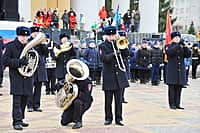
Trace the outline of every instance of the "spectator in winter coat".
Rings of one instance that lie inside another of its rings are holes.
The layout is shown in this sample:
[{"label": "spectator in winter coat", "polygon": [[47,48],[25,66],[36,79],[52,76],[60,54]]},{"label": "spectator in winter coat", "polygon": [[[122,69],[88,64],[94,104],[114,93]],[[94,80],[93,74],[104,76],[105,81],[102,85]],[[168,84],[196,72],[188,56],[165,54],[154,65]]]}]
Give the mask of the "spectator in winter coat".
[{"label": "spectator in winter coat", "polygon": [[105,7],[104,5],[100,11],[99,11],[98,15],[102,21],[106,21],[105,20],[107,17],[107,12],[105,8]]},{"label": "spectator in winter coat", "polygon": [[159,70],[160,66],[163,62],[162,51],[160,48],[160,42],[158,41],[156,41],[153,46],[150,52],[150,59],[152,67],[151,72],[151,81],[152,85],[158,85],[159,83],[160,78],[159,77]]}]

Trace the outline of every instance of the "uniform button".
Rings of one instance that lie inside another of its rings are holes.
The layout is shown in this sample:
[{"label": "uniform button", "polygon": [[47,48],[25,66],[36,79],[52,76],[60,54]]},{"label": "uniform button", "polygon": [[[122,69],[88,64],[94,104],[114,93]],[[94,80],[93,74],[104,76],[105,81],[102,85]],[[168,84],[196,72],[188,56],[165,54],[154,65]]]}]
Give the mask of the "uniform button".
[{"label": "uniform button", "polygon": [[116,63],[115,66],[116,67],[118,67]]},{"label": "uniform button", "polygon": [[180,65],[182,63],[179,62],[178,64]]},{"label": "uniform button", "polygon": [[180,71],[180,69],[177,70]]},{"label": "uniform button", "polygon": [[116,72],[116,75],[118,75],[118,72]]}]

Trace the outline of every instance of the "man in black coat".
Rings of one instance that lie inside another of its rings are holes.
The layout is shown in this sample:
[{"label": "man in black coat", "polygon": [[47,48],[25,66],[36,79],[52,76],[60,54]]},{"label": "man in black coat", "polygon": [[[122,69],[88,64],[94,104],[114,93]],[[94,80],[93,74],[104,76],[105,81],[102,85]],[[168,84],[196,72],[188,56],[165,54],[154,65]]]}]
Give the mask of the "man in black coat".
[{"label": "man in black coat", "polygon": [[20,55],[25,45],[27,44],[28,40],[28,36],[30,35],[29,30],[29,28],[21,26],[22,27],[17,27],[16,31],[17,37],[15,40],[7,44],[6,50],[4,55],[3,57],[3,61],[4,65],[9,67],[10,88],[10,92],[13,96],[12,116],[13,120],[13,128],[17,130],[22,130],[23,128],[28,126],[28,124],[23,122],[23,120],[25,117],[25,108],[27,103],[28,95],[29,97],[32,93],[33,83],[33,78],[31,77],[25,77],[20,74],[18,70],[21,66],[26,65],[28,64],[28,60],[24,57],[20,59]]},{"label": "man in black coat", "polygon": [[88,78],[84,80],[76,80],[72,83],[75,84],[78,86],[78,95],[69,107],[67,109],[66,108],[62,114],[61,121],[61,125],[64,126],[68,125],[68,124],[72,122],[76,123],[72,126],[72,129],[78,129],[82,127],[82,119],[83,115],[90,107],[93,101],[93,97],[91,96],[92,90],[92,83],[90,78]]},{"label": "man in black coat", "polygon": [[197,70],[198,66],[200,63],[200,54],[199,50],[198,43],[194,43],[192,47],[192,79],[196,79],[197,78],[196,74],[197,76]]},{"label": "man in black coat", "polygon": [[141,46],[141,50],[140,48],[137,52],[136,58],[136,62],[138,69],[138,73],[140,81],[141,84],[145,84],[147,83],[149,78],[148,79],[149,75],[148,74],[150,73],[148,73],[150,66],[150,53],[148,49],[147,50],[148,42],[145,40],[143,40]]},{"label": "man in black coat", "polygon": [[185,69],[184,58],[187,58],[191,56],[191,52],[188,47],[187,47],[182,43],[180,43],[181,34],[178,32],[172,32],[171,35],[172,43],[168,45],[167,49],[166,47],[166,52],[168,59],[167,69],[166,71],[167,73],[166,78],[166,82],[168,85],[168,97],[170,109],[185,109],[181,107],[180,108],[180,103],[182,87],[186,84]]},{"label": "man in black coat", "polygon": [[57,49],[61,50],[64,44],[69,43],[71,48],[67,51],[64,51],[59,54],[56,58],[56,75],[57,81],[59,81],[65,79],[65,76],[67,72],[66,69],[66,65],[69,60],[73,58],[76,58],[76,52],[74,48],[72,43],[69,40],[70,38],[68,34],[66,33],[62,33],[61,32],[60,37],[61,44],[56,46]]},{"label": "man in black coat", "polygon": [[[3,70],[2,57],[2,53],[4,52],[2,52],[4,48],[4,45],[2,36],[0,36],[0,88],[4,86],[2,86],[3,78]],[[0,96],[4,95],[0,93]]]},{"label": "man in black coat", "polygon": [[[48,80],[45,84],[46,88],[46,95],[49,95],[51,91],[52,96],[53,95],[55,95],[55,90],[56,78],[56,74],[55,72],[56,68],[55,53],[54,54],[53,49],[56,44],[57,43],[52,42],[54,41],[52,39],[49,43],[48,45],[47,43],[48,49],[48,56],[46,58],[46,65]],[[48,36],[49,39],[49,35],[47,34],[45,35]]]},{"label": "man in black coat", "polygon": [[[116,58],[117,56],[120,62],[124,62],[119,59],[119,54],[120,56],[121,52],[117,50],[116,41],[115,43],[116,27],[112,26],[109,26],[105,28],[104,32],[107,36],[107,38],[99,47],[100,58],[103,63],[103,88],[105,96],[105,121],[104,125],[109,125],[111,124],[113,119],[112,110],[112,104],[113,96],[114,94],[115,102],[115,123],[122,126],[125,124],[121,123],[122,119],[122,90],[127,87],[129,87],[128,78],[127,80],[126,72],[119,69],[119,66],[121,63],[118,64]],[[124,53],[128,52],[128,49],[124,50],[123,51]],[[115,48],[116,50],[116,55],[115,53],[113,48]]]},{"label": "man in black coat", "polygon": [[[42,112],[42,109],[40,108],[41,94],[42,82],[46,82],[48,80],[47,75],[47,71],[45,67],[45,57],[46,57],[48,53],[48,49],[46,45],[44,44],[40,44],[34,47],[34,49],[38,52],[39,56],[39,62],[36,70],[34,74],[34,87],[32,95],[28,98],[28,102],[27,106],[28,108],[28,112],[34,112],[32,111]],[[34,26],[30,28],[31,34],[31,38],[29,39],[30,41],[34,39],[38,34],[40,29],[39,27]]]}]

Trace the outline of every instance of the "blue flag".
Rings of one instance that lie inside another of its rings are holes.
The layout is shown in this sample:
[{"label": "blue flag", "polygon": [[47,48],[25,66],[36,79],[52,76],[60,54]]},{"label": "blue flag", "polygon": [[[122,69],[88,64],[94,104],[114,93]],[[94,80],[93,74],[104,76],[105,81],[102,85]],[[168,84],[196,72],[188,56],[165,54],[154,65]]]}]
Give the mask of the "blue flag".
[{"label": "blue flag", "polygon": [[113,18],[113,22],[112,25],[115,26],[119,26],[121,22],[120,23],[121,18],[119,14],[119,5],[118,5]]}]

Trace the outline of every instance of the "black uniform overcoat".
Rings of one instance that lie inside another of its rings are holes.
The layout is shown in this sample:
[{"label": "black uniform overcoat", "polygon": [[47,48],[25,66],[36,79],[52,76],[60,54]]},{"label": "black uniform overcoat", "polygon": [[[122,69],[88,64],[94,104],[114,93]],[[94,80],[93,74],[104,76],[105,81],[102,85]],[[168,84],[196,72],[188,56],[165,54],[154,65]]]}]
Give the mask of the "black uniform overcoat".
[{"label": "black uniform overcoat", "polygon": [[8,44],[7,44],[5,53],[3,57],[3,61],[4,65],[9,67],[10,86],[10,93],[14,95],[30,95],[32,94],[33,84],[33,77],[23,77],[18,71],[19,66],[20,68],[19,58],[21,53],[23,49],[23,45],[19,42],[17,38],[16,39]]},{"label": "black uniform overcoat", "polygon": [[34,82],[44,82],[48,81],[47,72],[47,70],[45,66],[46,61],[45,58],[48,54],[48,47],[44,44],[40,44],[37,46],[33,48],[38,52],[39,56],[39,62],[36,70],[34,74]]},{"label": "black uniform overcoat", "polygon": [[56,78],[65,78],[65,74],[67,73],[66,65],[69,60],[73,58],[76,58],[76,52],[74,48],[72,48],[68,51],[66,51],[60,54],[56,59]]},{"label": "black uniform overcoat", "polygon": [[[127,73],[120,70],[116,60],[116,55],[115,57],[114,51],[112,45],[112,43],[106,40],[106,41],[101,44],[100,44],[99,48],[100,58],[103,63],[103,82],[103,90],[113,90],[120,89],[124,88],[129,87],[128,79],[126,74]],[[128,48],[127,50],[123,50],[124,53],[129,53]],[[115,48],[116,50],[116,43],[114,43]],[[127,54],[121,54],[124,55],[129,55]]]},{"label": "black uniform overcoat", "polygon": [[168,59],[167,69],[166,73],[167,72],[166,76],[167,76],[166,82],[167,84],[180,85],[185,85],[186,83],[185,69],[184,58],[189,58],[191,55],[191,50],[190,52],[189,48],[181,46],[180,44],[172,43],[167,47],[166,52]]}]

